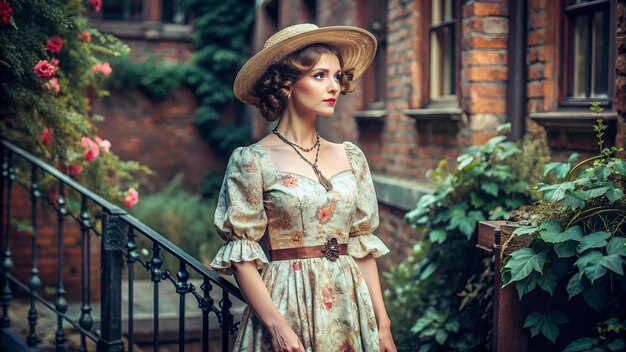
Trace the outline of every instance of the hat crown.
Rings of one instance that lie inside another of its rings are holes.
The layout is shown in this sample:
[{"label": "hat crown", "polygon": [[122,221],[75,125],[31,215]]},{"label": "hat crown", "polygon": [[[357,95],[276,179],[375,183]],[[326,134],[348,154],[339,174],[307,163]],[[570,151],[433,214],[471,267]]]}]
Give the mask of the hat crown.
[{"label": "hat crown", "polygon": [[264,44],[263,49],[270,47],[285,40],[300,34],[312,31],[319,29],[318,25],[307,23],[303,24],[299,24],[287,27],[277,32],[268,39]]}]

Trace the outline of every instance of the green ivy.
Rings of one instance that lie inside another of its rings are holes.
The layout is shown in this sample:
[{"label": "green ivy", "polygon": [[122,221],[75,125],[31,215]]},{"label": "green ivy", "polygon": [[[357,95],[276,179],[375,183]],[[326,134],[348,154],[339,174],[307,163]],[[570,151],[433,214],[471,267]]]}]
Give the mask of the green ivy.
[{"label": "green ivy", "polygon": [[[605,319],[605,323],[623,319],[626,309],[626,279],[623,272],[626,261],[626,198],[624,194],[626,179],[626,160],[614,158],[614,153],[621,149],[604,147],[603,137],[606,126],[602,119],[598,119],[594,129],[598,140],[599,154],[574,165],[575,157],[571,157],[567,162],[546,164],[545,172],[553,172],[562,182],[550,183],[539,183],[538,188],[543,194],[543,198],[534,211],[540,216],[541,222],[537,225],[520,226],[513,235],[532,236],[531,246],[513,252],[503,261],[502,276],[504,286],[514,283],[521,301],[527,295],[536,291],[545,291],[552,297],[559,297],[554,290],[565,290],[570,300],[581,295],[585,303]],[[530,328],[531,336],[542,335],[555,344],[559,335],[559,326],[566,326],[570,318],[577,313],[574,305],[566,302],[552,302],[553,305],[564,305],[565,312],[557,310],[549,313],[533,312],[527,317],[525,327]],[[608,339],[580,338],[570,343],[565,351],[612,351],[623,348],[624,338],[617,335]],[[603,110],[595,103],[591,110],[598,113]],[[604,324],[598,321],[598,326]]]},{"label": "green ivy", "polygon": [[[195,121],[203,135],[211,145],[224,155],[228,155],[238,146],[248,144],[250,132],[248,124],[244,123],[237,123],[233,125],[220,123],[219,119],[226,106],[235,99],[232,89],[235,75],[248,58],[249,45],[254,18],[255,0],[186,0],[186,5],[191,13],[198,14],[193,23],[194,27],[194,44],[198,50],[194,53],[191,65],[184,78],[185,82],[193,91],[200,105],[195,114]],[[237,118],[244,114],[237,112]]]},{"label": "green ivy", "polygon": [[151,100],[157,102],[164,100],[171,95],[175,88],[179,86],[188,68],[184,65],[160,63],[153,57],[143,62],[133,62],[127,56],[111,59],[110,63],[113,68],[111,78],[107,81],[109,89],[119,91],[129,89],[136,89],[144,93]]},{"label": "green ivy", "polygon": [[476,248],[476,228],[479,221],[486,220],[507,219],[510,211],[533,200],[528,181],[542,177],[536,170],[540,170],[549,158],[545,141],[528,137],[521,143],[507,141],[505,136],[496,136],[483,145],[469,147],[457,159],[456,167],[450,168],[444,159],[437,169],[429,171],[428,175],[434,182],[436,188],[434,193],[422,196],[415,209],[407,213],[405,217],[408,223],[425,235],[424,239],[417,243],[412,254],[398,266],[383,274],[389,288],[384,293],[392,321],[393,334],[400,351],[474,351],[490,349],[491,308],[492,284],[491,258],[487,253]]}]

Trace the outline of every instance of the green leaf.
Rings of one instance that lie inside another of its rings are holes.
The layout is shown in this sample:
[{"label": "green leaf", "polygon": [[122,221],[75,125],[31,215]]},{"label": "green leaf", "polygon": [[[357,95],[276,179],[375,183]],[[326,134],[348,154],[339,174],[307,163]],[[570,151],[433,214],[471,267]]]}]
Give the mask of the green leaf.
[{"label": "green leaf", "polygon": [[538,227],[530,226],[524,226],[517,228],[513,233],[513,235],[519,235],[530,234],[536,232],[538,229]]},{"label": "green leaf", "polygon": [[554,244],[554,249],[557,254],[559,258],[567,258],[575,256],[577,253],[578,242],[572,240],[564,242]]},{"label": "green leaf", "polygon": [[580,241],[578,249],[579,253],[581,253],[589,249],[594,248],[599,248],[604,247],[608,244],[607,240],[611,235],[607,232],[603,231],[598,231],[583,237]]},{"label": "green leaf", "polygon": [[443,345],[444,345],[448,337],[448,333],[444,330],[440,330],[436,332],[435,336],[435,340],[438,344]]},{"label": "green leaf", "polygon": [[442,243],[446,240],[447,236],[447,232],[443,229],[432,229],[434,230],[430,231],[428,235],[429,239],[432,243]]},{"label": "green leaf", "polygon": [[622,189],[618,188],[613,188],[606,192],[606,196],[610,203],[612,203],[620,199],[624,196],[624,193]]},{"label": "green leaf", "polygon": [[540,278],[538,284],[544,291],[548,292],[552,296],[557,285],[558,277],[554,270],[550,267],[545,269],[544,270],[543,274]]},{"label": "green leaf", "polygon": [[608,349],[612,351],[622,351],[626,350],[626,340],[623,338],[618,338],[607,345]]},{"label": "green leaf", "polygon": [[610,240],[607,246],[607,253],[610,255],[614,255],[612,254],[618,255],[624,257],[626,257],[626,238],[624,237],[614,237],[614,238]]},{"label": "green leaf", "polygon": [[527,277],[534,270],[541,273],[547,256],[547,250],[543,249],[540,253],[536,253],[534,249],[530,248],[523,248],[516,251],[511,254],[511,259],[507,262],[506,267],[511,269],[511,281],[519,281]]},{"label": "green leaf", "polygon": [[593,251],[586,252],[581,255],[577,260],[575,263],[581,273],[590,261],[599,261],[603,256],[602,252],[601,252],[597,250],[593,250]]},{"label": "green leaf", "polygon": [[558,324],[563,324],[569,321],[561,311],[552,311],[546,315],[536,312],[530,314],[526,319],[524,324],[524,328],[530,328],[531,336],[536,336],[540,332],[554,344],[559,333]]},{"label": "green leaf", "polygon": [[583,292],[583,297],[587,304],[595,310],[599,312],[602,310],[605,304],[608,297],[608,290],[604,287],[598,287],[597,285],[593,285],[586,288]]},{"label": "green leaf", "polygon": [[563,351],[564,352],[575,352],[586,351],[592,348],[598,341],[597,339],[587,337],[583,337],[576,340],[569,344]]},{"label": "green leaf", "polygon": [[550,163],[549,163],[544,166],[543,175],[545,176],[549,174],[551,172],[553,172],[556,178],[559,179],[563,179],[571,169],[571,163],[552,162]]},{"label": "green leaf", "polygon": [[568,190],[574,190],[575,186],[574,182],[564,182],[564,183],[552,185],[540,184],[539,187],[539,191],[542,191],[544,194],[544,200],[549,201],[558,201],[562,200],[565,196],[565,192]]},{"label": "green leaf", "polygon": [[481,184],[480,188],[486,192],[486,193],[495,197],[497,197],[499,188],[498,184],[491,182],[489,183],[485,183]]},{"label": "green leaf", "polygon": [[569,299],[570,299],[579,294],[583,292],[584,288],[585,288],[582,282],[581,277],[582,273],[578,272],[572,276],[568,282],[567,289],[567,291],[569,295]]},{"label": "green leaf", "polygon": [[519,281],[515,284],[518,294],[519,299],[521,302],[522,297],[536,288],[542,275],[536,272],[532,272],[529,276]]},{"label": "green leaf", "polygon": [[436,270],[438,266],[435,262],[430,262],[427,267],[420,273],[419,280],[423,281],[424,280],[425,280],[432,275],[432,273]]},{"label": "green leaf", "polygon": [[624,260],[618,255],[616,254],[612,254],[603,257],[600,262],[601,265],[606,268],[614,272],[615,273],[623,276],[624,274],[623,268],[624,264]]},{"label": "green leaf", "polygon": [[560,230],[560,224],[556,221],[552,220],[548,220],[541,223],[540,228],[541,228],[540,235],[541,239],[548,243],[559,243],[572,240],[579,241],[583,238],[582,233],[580,226],[576,226],[568,228],[562,232]]},{"label": "green leaf", "polygon": [[605,267],[600,264],[602,257],[599,258],[595,258],[588,262],[584,270],[584,273],[588,279],[589,278],[592,284],[598,279],[605,275],[607,271]]}]

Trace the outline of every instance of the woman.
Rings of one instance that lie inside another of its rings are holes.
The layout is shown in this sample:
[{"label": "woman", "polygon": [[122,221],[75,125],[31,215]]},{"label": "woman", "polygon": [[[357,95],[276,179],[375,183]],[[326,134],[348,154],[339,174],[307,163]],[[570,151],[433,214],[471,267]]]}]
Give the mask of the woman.
[{"label": "woman", "polygon": [[[233,273],[248,304],[244,312],[235,343],[234,351],[396,351],[390,331],[390,323],[383,302],[375,258],[387,253],[388,249],[373,233],[378,225],[377,201],[367,161],[359,148],[350,142],[335,144],[320,137],[316,130],[316,116],[332,116],[338,96],[352,90],[352,80],[360,76],[370,64],[376,49],[376,40],[368,31],[354,27],[318,27],[310,23],[285,28],[267,40],[263,49],[246,63],[237,76],[234,86],[235,95],[244,102],[257,107],[268,121],[279,120],[273,132],[253,145],[236,148],[229,161],[215,216],[215,224],[220,236],[227,241],[210,264],[213,269],[228,274]],[[270,263],[258,242],[267,230],[269,234]]]}]

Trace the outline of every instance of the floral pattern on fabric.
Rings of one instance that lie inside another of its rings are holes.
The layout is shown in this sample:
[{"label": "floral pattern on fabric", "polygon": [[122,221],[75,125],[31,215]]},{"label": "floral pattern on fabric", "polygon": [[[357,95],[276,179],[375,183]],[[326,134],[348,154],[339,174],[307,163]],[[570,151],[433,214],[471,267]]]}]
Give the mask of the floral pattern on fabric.
[{"label": "floral pattern on fabric", "polygon": [[[328,192],[318,181],[302,175],[277,170],[263,147],[257,144],[236,149],[229,160],[215,215],[215,225],[220,235],[227,243],[221,248],[210,266],[215,270],[229,275],[231,262],[253,260],[258,269],[263,269],[261,276],[275,305],[299,337],[307,351],[379,351],[376,321],[368,289],[354,258],[362,258],[371,253],[376,258],[390,251],[374,233],[379,224],[377,199],[367,161],[361,150],[352,143],[344,141],[343,145],[351,167],[328,178],[334,189]],[[334,236],[340,244],[348,242],[349,255],[340,256],[335,262],[322,257],[269,262],[258,242],[267,231],[270,249],[319,246]],[[244,312],[234,346],[234,351],[271,351],[270,335],[248,306]]]}]

